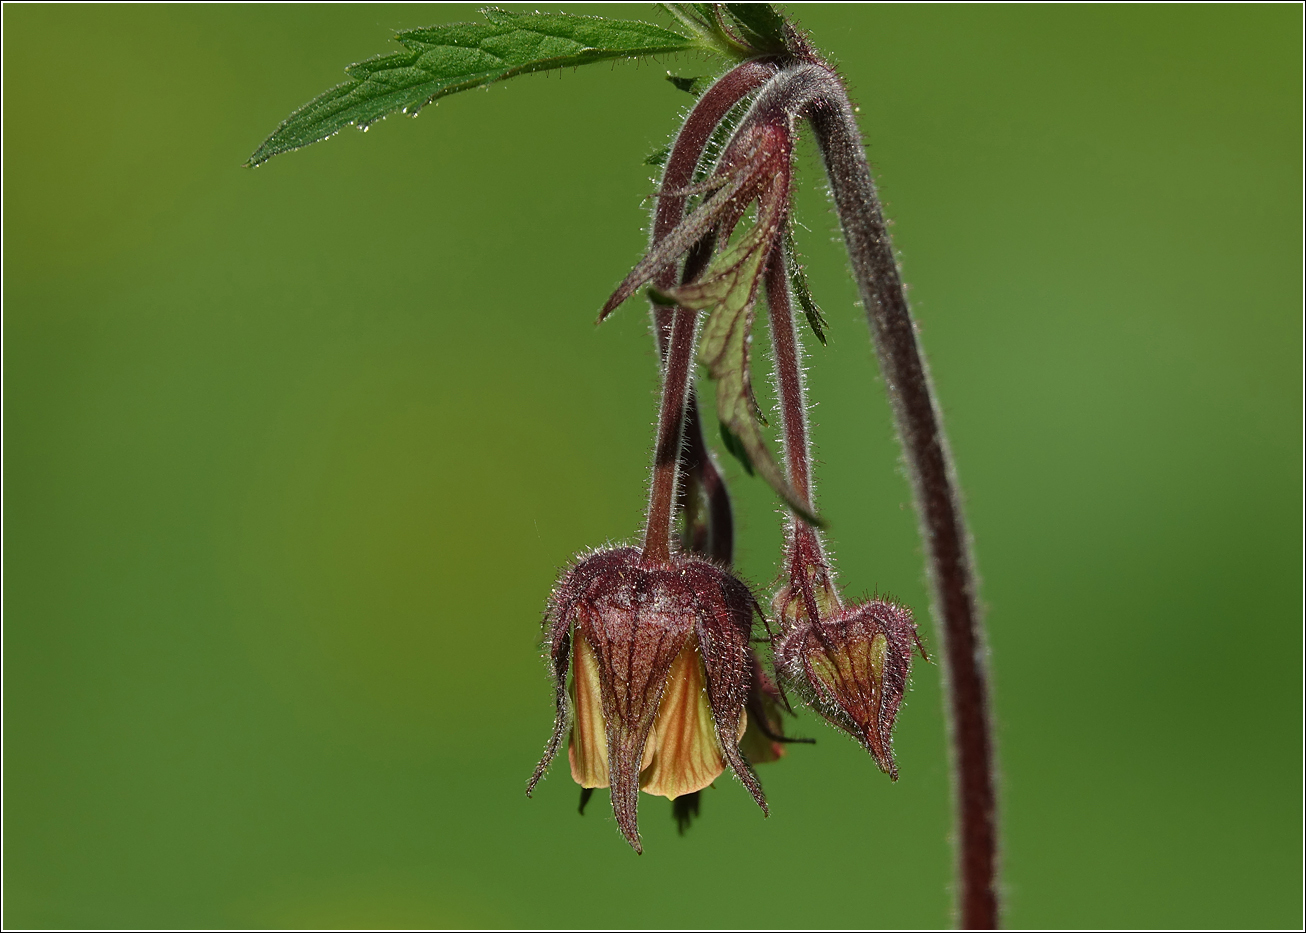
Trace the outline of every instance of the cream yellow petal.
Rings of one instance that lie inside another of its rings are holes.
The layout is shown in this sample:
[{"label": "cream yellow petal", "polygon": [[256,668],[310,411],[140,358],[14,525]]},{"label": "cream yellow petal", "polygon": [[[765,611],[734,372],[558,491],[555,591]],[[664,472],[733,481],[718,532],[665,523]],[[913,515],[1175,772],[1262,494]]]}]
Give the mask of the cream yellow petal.
[{"label": "cream yellow petal", "polygon": [[723,771],[725,767],[717,740],[706,692],[702,661],[699,656],[697,636],[691,636],[673,663],[645,754],[648,764],[641,774],[641,789],[646,793],[674,798],[708,787]]},{"label": "cream yellow petal", "polygon": [[602,708],[597,662],[593,650],[579,630],[574,636],[571,696],[575,716],[568,748],[568,755],[573,779],[584,788],[609,787],[608,751],[606,731]]}]

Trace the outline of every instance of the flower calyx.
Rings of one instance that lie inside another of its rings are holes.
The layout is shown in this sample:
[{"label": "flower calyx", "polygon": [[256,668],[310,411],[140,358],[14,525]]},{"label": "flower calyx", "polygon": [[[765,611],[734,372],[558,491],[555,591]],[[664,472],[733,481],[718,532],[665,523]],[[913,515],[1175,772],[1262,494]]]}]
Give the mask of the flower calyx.
[{"label": "flower calyx", "polygon": [[892,749],[892,732],[907,684],[914,649],[926,658],[910,609],[886,599],[876,598],[864,602],[850,604],[811,619],[804,610],[777,638],[774,644],[775,664],[783,682],[836,727],[849,734],[869,752],[881,770],[897,781],[898,772]]},{"label": "flower calyx", "polygon": [[646,561],[638,548],[605,549],[582,559],[564,574],[550,598],[545,620],[548,654],[554,681],[557,712],[553,735],[528,787],[529,795],[559,750],[563,736],[569,732],[568,755],[573,779],[584,788],[610,787],[613,810],[623,835],[637,852],[642,851],[637,822],[638,792],[678,799],[709,786],[728,766],[766,812],[763,790],[739,745],[749,721],[746,709],[754,679],[754,660],[749,643],[754,615],[761,611],[746,585],[711,561],[681,554],[664,561]]}]

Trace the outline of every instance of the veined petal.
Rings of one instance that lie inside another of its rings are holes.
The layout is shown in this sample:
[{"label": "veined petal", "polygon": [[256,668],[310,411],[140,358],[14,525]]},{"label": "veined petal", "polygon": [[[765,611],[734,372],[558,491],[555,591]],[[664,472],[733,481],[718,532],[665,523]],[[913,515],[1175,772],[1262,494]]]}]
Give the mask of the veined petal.
[{"label": "veined petal", "polygon": [[568,749],[568,757],[573,779],[584,788],[609,787],[608,754],[606,728],[604,723],[598,666],[592,649],[583,635],[577,633],[574,639],[573,669],[571,692],[574,717]]},{"label": "veined petal", "polygon": [[641,791],[671,799],[708,787],[726,768],[717,739],[710,705],[707,698],[705,678],[696,636],[691,636],[673,663],[646,751],[651,751],[651,761],[641,775]]},{"label": "veined petal", "polygon": [[749,686],[749,639],[757,604],[746,585],[712,562],[681,554],[665,561],[645,561],[637,548],[615,548],[587,555],[565,573],[555,588],[545,621],[558,701],[554,735],[530,785],[538,781],[564,736],[570,735],[568,755],[574,779],[586,789],[607,785],[618,827],[634,849],[641,850],[636,816],[642,783],[647,792],[678,798],[709,784],[728,765],[761,802],[760,787],[737,746],[747,720],[743,709]]},{"label": "veined petal", "polygon": [[752,657],[749,646],[753,613],[759,611],[745,585],[731,578],[717,580],[722,598],[704,602],[700,609],[696,631],[701,649],[707,681],[707,694],[722,755],[726,763],[750,792],[764,813],[768,812],[762,788],[750,764],[740,751],[739,740],[746,728],[746,706],[752,681]]},{"label": "veined petal", "polygon": [[818,649],[811,652],[807,658],[814,685],[828,702],[841,704],[844,711],[861,732],[860,738],[884,770],[895,773],[888,747],[888,729],[882,729],[881,714],[883,702],[884,668],[888,647],[887,636],[882,633],[875,633],[868,639],[850,640],[824,651]]}]

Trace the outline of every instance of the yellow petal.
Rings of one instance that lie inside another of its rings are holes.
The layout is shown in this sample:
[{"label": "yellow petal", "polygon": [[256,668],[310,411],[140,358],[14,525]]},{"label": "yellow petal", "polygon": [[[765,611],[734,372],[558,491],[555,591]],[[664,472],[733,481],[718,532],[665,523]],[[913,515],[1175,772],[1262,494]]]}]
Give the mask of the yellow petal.
[{"label": "yellow petal", "polygon": [[702,661],[699,656],[697,636],[691,636],[673,663],[645,754],[647,765],[641,775],[641,789],[646,793],[674,798],[708,787],[725,769],[717,739],[706,692]]},{"label": "yellow petal", "polygon": [[597,663],[594,653],[587,640],[577,630],[573,644],[573,673],[571,687],[572,704],[575,714],[568,749],[568,755],[573,779],[584,788],[609,787],[609,776],[607,739],[602,707]]}]

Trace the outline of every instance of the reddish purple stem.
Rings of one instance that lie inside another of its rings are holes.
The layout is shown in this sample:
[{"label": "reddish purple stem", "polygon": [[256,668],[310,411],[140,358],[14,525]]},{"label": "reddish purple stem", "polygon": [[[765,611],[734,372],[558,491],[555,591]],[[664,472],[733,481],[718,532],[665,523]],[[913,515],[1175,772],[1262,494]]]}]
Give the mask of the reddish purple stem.
[{"label": "reddish purple stem", "polygon": [[942,420],[869,169],[853,110],[838,78],[827,70],[826,91],[808,112],[824,161],[905,455],[928,557],[927,566],[934,606],[944,636],[945,678],[948,686],[958,820],[959,922],[965,929],[990,929],[998,926],[996,786],[984,639],[970,540]]},{"label": "reddish purple stem", "polygon": [[[777,65],[762,61],[750,61],[739,65],[716,82],[700,97],[678,134],[666,164],[657,203],[650,246],[657,246],[684,218],[689,195],[682,193],[692,184],[697,166],[716,127],[731,109],[777,74]],[[660,353],[665,356],[667,339],[671,324],[671,307],[655,306],[655,323]],[[675,264],[669,264],[657,272],[652,281],[659,289],[667,290],[677,285]]]},{"label": "reddish purple stem", "polygon": [[[676,423],[667,421],[667,393],[674,384],[687,383],[692,370],[693,317],[691,312],[685,373],[673,376],[667,348],[671,344],[674,308],[653,305],[654,329],[660,357],[664,360],[664,391],[652,482],[649,519],[645,532],[646,558],[651,544],[657,553],[669,552],[672,493],[677,489],[677,455],[684,473],[701,483],[708,503],[707,554],[728,564],[733,555],[733,524],[728,492],[705,444],[699,410],[692,386],[680,389],[688,396],[675,403],[681,412]],[[713,84],[698,100],[677,136],[664,171],[653,224],[651,246],[657,246],[684,217],[689,196],[682,192],[692,184],[696,169],[713,132],[729,111],[778,72],[776,65],[758,60],[742,63]],[[712,250],[708,242],[688,256],[679,280],[690,282],[704,270]],[[656,272],[653,281],[659,288],[670,289],[677,284],[676,264],[669,264]],[[654,517],[654,508],[660,509],[667,507],[667,518]],[[661,543],[664,531],[668,542]]]},{"label": "reddish purple stem", "polygon": [[879,360],[905,456],[926,551],[934,612],[943,636],[958,825],[959,921],[964,929],[994,928],[998,925],[996,781],[984,639],[973,560],[954,469],[928,369],[917,336],[851,104],[840,78],[795,34],[792,47],[796,60],[760,89],[746,122],[807,119],[815,132]]},{"label": "reddish purple stem", "polygon": [[689,379],[691,373],[696,320],[696,311],[678,308],[674,312],[668,350],[663,375],[663,384],[650,497],[642,556],[646,562],[664,562],[670,559],[671,525]]}]

